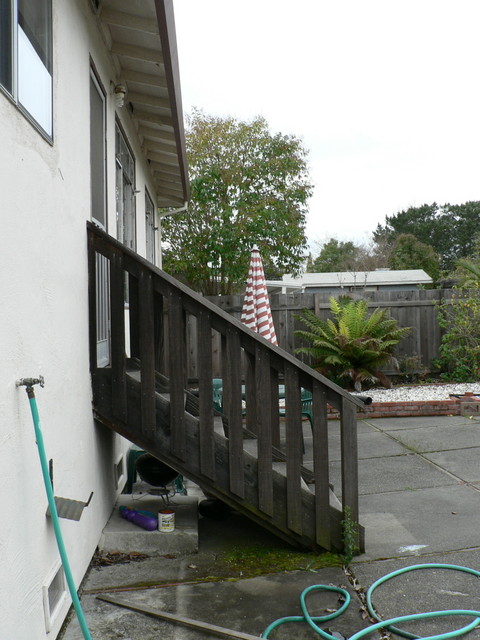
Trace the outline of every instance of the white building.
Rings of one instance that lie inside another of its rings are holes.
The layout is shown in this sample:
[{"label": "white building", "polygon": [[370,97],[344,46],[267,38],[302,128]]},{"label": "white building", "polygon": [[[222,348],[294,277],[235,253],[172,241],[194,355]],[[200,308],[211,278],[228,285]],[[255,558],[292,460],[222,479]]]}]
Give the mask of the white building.
[{"label": "white building", "polygon": [[24,388],[16,388],[16,379],[43,375],[47,384],[36,392],[47,454],[52,461],[55,494],[85,502],[93,490],[93,498],[78,522],[62,519],[62,528],[76,584],[80,584],[123,483],[125,441],[94,423],[89,363],[88,286],[86,221],[91,219],[151,261],[160,264],[157,208],[182,208],[189,199],[172,0],[0,0],[0,216],[1,304],[0,319],[0,442],[3,515],[0,519],[0,601],[2,637],[20,640],[56,638],[71,601],[61,577],[59,556],[50,519],[45,514],[47,505],[29,406]]},{"label": "white building", "polygon": [[296,278],[290,275],[284,275],[282,280],[274,281],[267,281],[267,287],[270,293],[287,293],[300,291],[310,293],[348,293],[358,291],[386,291],[415,290],[428,285],[432,285],[432,279],[423,269],[403,270],[378,269],[373,271],[363,271],[312,273],[306,273]]}]

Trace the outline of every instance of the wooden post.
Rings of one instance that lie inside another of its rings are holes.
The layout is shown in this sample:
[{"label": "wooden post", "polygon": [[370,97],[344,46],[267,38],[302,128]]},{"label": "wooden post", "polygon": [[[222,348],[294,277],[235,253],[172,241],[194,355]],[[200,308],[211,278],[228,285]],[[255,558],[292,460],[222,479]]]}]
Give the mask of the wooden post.
[{"label": "wooden post", "polygon": [[95,236],[91,230],[88,230],[88,288],[89,310],[89,349],[90,371],[93,376],[97,367],[97,352],[96,311],[96,277],[97,279],[96,265]]},{"label": "wooden post", "polygon": [[127,406],[126,397],[126,367],[125,344],[125,276],[123,254],[116,249],[114,249],[110,263],[110,299],[111,309],[110,313],[111,321],[111,356],[112,378],[112,408],[114,416],[123,422],[126,421]]},{"label": "wooden post", "polygon": [[227,327],[226,333],[222,342],[223,379],[224,399],[224,411],[228,421],[229,443],[229,460],[230,490],[238,496],[244,498],[244,483],[243,452],[241,380],[240,366],[241,353],[239,335],[233,328]]},{"label": "wooden post", "polygon": [[199,384],[199,414],[200,464],[202,473],[213,480],[215,477],[215,452],[213,434],[214,430],[213,419],[213,394],[212,371],[212,352],[211,343],[212,339],[211,322],[211,317],[209,312],[201,309],[197,317],[198,331],[198,346],[197,350],[198,362]]},{"label": "wooden post", "polygon": [[132,358],[140,358],[139,335],[140,328],[139,327],[140,318],[139,320],[139,290],[138,279],[133,274],[129,273],[128,280],[128,302],[129,316],[130,338],[130,353]]},{"label": "wooden post", "polygon": [[[358,525],[359,521],[358,486],[358,457],[357,434],[357,425],[355,405],[346,398],[342,398],[342,408],[340,421],[341,435],[342,482],[342,498],[344,518],[347,512],[352,522]],[[359,546],[359,539],[356,544]]]},{"label": "wooden post", "polygon": [[315,482],[315,509],[316,531],[316,543],[327,550],[331,549],[331,534],[330,511],[329,465],[328,434],[327,403],[326,391],[320,383],[314,382],[312,393],[312,424],[313,446],[313,466]]},{"label": "wooden post", "polygon": [[256,363],[255,354],[247,352],[244,353],[246,364],[245,386],[246,390],[245,394],[246,410],[246,428],[252,433],[257,434],[257,403],[258,393],[256,371]]},{"label": "wooden post", "polygon": [[184,397],[185,389],[185,316],[182,304],[182,296],[172,288],[169,292],[169,362],[170,384],[170,418],[172,433],[172,452],[183,460],[186,452],[186,441],[184,417],[185,409],[185,401]]},{"label": "wooden post", "polygon": [[155,432],[156,426],[155,376],[154,322],[153,305],[153,286],[151,273],[143,269],[140,275],[139,300],[139,346],[141,365],[141,398],[142,420],[142,431],[150,436]]},{"label": "wooden post", "polygon": [[288,527],[297,534],[302,534],[302,510],[301,487],[301,467],[302,457],[301,450],[302,446],[301,433],[302,426],[301,413],[301,395],[298,372],[295,368],[288,364],[285,369],[285,377],[286,391],[285,395],[286,425],[287,487],[287,515]]},{"label": "wooden post", "polygon": [[262,345],[256,345],[256,383],[255,387],[256,399],[257,428],[258,440],[258,487],[259,509],[268,515],[273,517],[273,489],[272,466],[272,448],[271,407],[270,360],[268,352]]}]

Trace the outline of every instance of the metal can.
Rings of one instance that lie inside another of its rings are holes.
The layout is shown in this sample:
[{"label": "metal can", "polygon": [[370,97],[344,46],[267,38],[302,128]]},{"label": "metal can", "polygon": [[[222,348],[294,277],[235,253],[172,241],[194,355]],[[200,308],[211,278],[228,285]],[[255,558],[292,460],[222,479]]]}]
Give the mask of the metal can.
[{"label": "metal can", "polygon": [[158,530],[164,532],[172,532],[175,528],[175,512],[170,509],[165,509],[160,511],[159,510],[158,519]]}]

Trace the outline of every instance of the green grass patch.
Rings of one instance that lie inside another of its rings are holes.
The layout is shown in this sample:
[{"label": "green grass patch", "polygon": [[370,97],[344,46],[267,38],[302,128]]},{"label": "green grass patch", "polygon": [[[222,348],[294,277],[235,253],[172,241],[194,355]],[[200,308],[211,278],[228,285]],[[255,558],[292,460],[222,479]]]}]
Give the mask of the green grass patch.
[{"label": "green grass patch", "polygon": [[221,554],[218,559],[221,563],[225,563],[232,575],[240,575],[244,577],[251,577],[271,573],[277,573],[298,570],[305,570],[314,572],[325,567],[340,567],[344,564],[342,556],[330,553],[317,554],[299,551],[288,548],[271,548],[258,545],[237,547]]}]

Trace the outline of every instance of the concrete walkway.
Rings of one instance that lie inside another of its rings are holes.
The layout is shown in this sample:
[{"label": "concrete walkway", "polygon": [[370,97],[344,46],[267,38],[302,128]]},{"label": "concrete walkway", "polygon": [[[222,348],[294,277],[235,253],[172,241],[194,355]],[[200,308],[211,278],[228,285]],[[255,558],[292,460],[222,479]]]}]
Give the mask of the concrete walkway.
[{"label": "concrete walkway", "polygon": [[[348,637],[370,623],[362,613],[364,604],[362,592],[383,575],[410,565],[439,563],[465,566],[480,572],[480,419],[459,417],[421,417],[362,420],[358,427],[360,496],[360,519],[366,530],[366,553],[355,558],[347,571],[338,566],[315,571],[299,566],[297,571],[244,579],[236,573],[236,581],[211,581],[208,576],[222,576],[222,551],[259,544],[280,550],[284,544],[235,513],[222,522],[201,518],[199,524],[199,553],[174,557],[157,557],[133,563],[91,569],[83,588],[82,604],[94,639],[152,640],[160,637],[164,639],[201,640],[219,636],[186,628],[114,606],[96,599],[99,593],[243,632],[258,635],[277,617],[300,614],[299,596],[303,589],[316,583],[346,587],[352,596],[351,608],[340,618],[321,626]],[[372,598],[376,609],[384,618],[427,610],[480,608],[480,583],[477,575],[431,567],[402,575],[382,585]],[[424,636],[463,626],[471,619],[443,618],[428,622],[404,624],[404,628]],[[340,452],[338,423],[333,421],[330,425],[330,460],[332,479],[337,492],[340,487]],[[319,637],[305,624],[293,623],[275,630],[269,637],[301,640]],[[335,593],[311,595],[311,614],[318,615],[339,607]],[[72,619],[64,633],[64,640],[81,640],[82,636],[76,619]],[[306,462],[311,458],[311,439],[305,426]],[[469,637],[480,638],[480,631],[476,630]],[[377,631],[368,637],[380,637]]]}]

